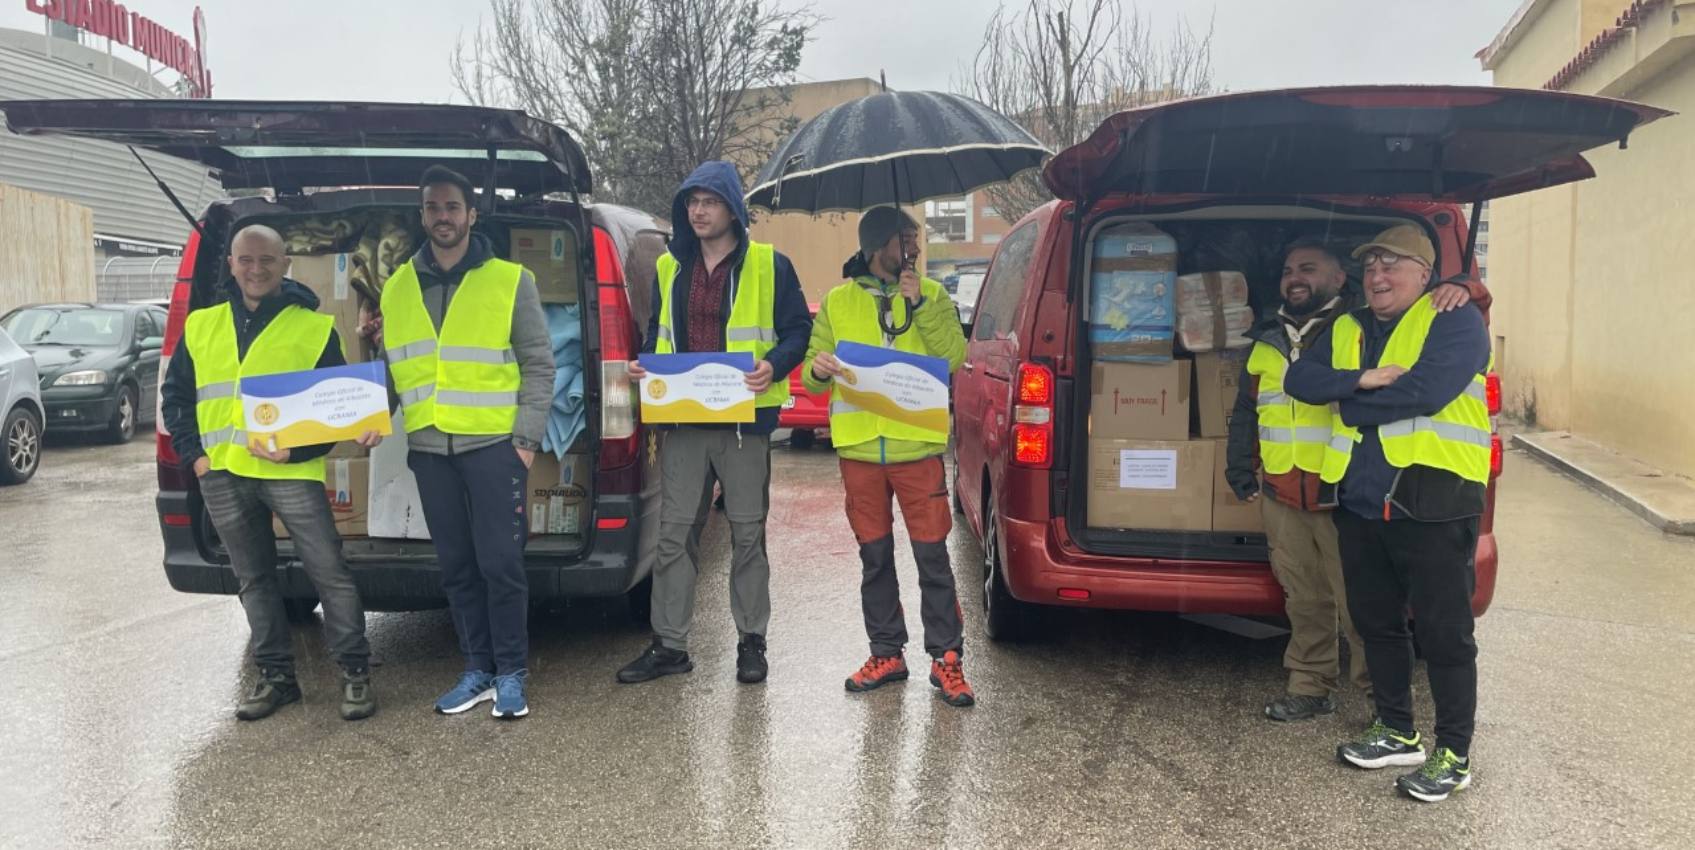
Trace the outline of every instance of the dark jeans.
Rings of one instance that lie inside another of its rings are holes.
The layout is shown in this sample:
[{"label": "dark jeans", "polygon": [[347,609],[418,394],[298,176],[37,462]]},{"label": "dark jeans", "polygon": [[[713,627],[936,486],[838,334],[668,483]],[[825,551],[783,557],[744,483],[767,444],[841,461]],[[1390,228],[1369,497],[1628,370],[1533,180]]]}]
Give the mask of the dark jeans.
[{"label": "dark jeans", "polygon": [[251,647],[258,667],[293,672],[293,657],[290,630],[278,581],[278,557],[272,525],[273,511],[288,530],[296,552],[321,600],[326,641],[336,662],[349,669],[366,668],[369,655],[362,605],[352,576],[342,556],[340,539],[323,484],[317,481],[252,479],[214,470],[198,480],[212,523],[229,555],[240,586],[239,597],[251,628]]},{"label": "dark jeans", "polygon": [[1477,518],[1428,523],[1406,520],[1387,521],[1364,518],[1344,508],[1335,513],[1349,609],[1365,647],[1378,715],[1386,724],[1402,732],[1415,732],[1412,707],[1413,636],[1406,620],[1409,607],[1416,625],[1416,640],[1424,655],[1436,712],[1436,745],[1467,757],[1474,729],[1477,694],[1476,648],[1471,598],[1475,588],[1474,554],[1480,526]]},{"label": "dark jeans", "polygon": [[407,462],[416,476],[426,523],[437,552],[441,577],[467,670],[480,670],[506,675],[526,668],[528,589],[522,554],[527,538],[525,491],[528,471],[511,443],[501,443],[459,455],[440,455],[411,451]]}]

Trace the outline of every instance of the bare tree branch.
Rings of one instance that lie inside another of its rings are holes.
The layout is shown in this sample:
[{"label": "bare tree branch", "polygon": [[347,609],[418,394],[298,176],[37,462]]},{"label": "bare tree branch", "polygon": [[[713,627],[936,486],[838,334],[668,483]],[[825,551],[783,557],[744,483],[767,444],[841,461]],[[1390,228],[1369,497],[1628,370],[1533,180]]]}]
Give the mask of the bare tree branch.
[{"label": "bare tree branch", "polygon": [[489,0],[490,21],[456,45],[451,58],[455,88],[471,103],[516,107],[565,127],[582,144],[596,176],[596,197],[666,215],[676,186],[700,161],[729,158],[748,172],[757,167],[794,124],[785,110],[802,52],[819,20],[808,9],[784,10],[773,0]]},{"label": "bare tree branch", "polygon": [[[1211,67],[1212,21],[1199,33],[1182,21],[1164,39],[1156,39],[1150,20],[1132,6],[1113,0],[1032,0],[1015,14],[1002,5],[991,18],[971,64],[953,88],[1016,120],[1056,152],[1081,141],[1108,116],[1120,111],[1160,101],[1208,93],[1214,90]],[[998,214],[1013,222],[1052,197],[1035,174],[1029,174],[987,192]]]}]

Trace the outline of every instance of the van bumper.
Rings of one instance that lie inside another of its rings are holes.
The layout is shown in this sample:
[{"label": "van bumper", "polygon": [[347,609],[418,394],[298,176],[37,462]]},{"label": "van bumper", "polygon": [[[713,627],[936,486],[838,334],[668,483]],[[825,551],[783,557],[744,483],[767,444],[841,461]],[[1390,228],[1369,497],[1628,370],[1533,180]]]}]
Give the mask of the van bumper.
[{"label": "van bumper", "polygon": [[[1194,561],[1092,555],[1078,548],[1065,531],[1063,521],[1030,521],[1008,518],[1001,520],[1007,589],[1020,601],[1047,605],[1183,613],[1218,613],[1248,616],[1283,616],[1285,595],[1267,562]],[[1475,615],[1484,614],[1493,598],[1498,557],[1493,533],[1480,534],[1476,557],[1476,587],[1471,604]],[[1087,591],[1087,599],[1078,599],[1079,591]]]}]

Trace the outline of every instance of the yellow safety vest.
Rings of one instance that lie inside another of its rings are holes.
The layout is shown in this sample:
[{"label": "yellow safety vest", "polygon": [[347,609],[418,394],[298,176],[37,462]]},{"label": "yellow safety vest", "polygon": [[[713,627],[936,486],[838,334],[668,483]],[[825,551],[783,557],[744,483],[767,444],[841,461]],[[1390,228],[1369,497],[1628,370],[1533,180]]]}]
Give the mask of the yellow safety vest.
[{"label": "yellow safety vest", "polygon": [[500,435],[512,432],[518,411],[517,398],[522,376],[511,346],[511,325],[517,290],[524,270],[521,265],[498,259],[490,259],[466,273],[447,308],[439,335],[423,301],[420,284],[411,260],[399,267],[384,285],[381,297],[383,342],[408,434],[430,425],[449,435]]},{"label": "yellow safety vest", "polygon": [[[749,352],[757,362],[776,346],[777,339],[775,324],[775,252],[771,244],[749,241],[739,268],[733,271],[731,283],[731,308],[725,329],[725,352]],[[660,283],[659,321],[655,352],[661,354],[677,353],[673,327],[674,311],[673,291],[679,271],[679,262],[668,252],[657,258],[657,279]],[[755,407],[778,407],[790,397],[788,375],[774,375],[771,386],[755,398]]]},{"label": "yellow safety vest", "polygon": [[[1487,483],[1490,467],[1492,429],[1487,406],[1487,374],[1479,372],[1460,395],[1432,416],[1419,416],[1378,426],[1377,431],[1386,460],[1398,470],[1417,465],[1446,470],[1472,482]],[[1395,326],[1376,366],[1397,365],[1409,369],[1417,362],[1437,312],[1427,294],[1418,300]],[[1332,332],[1332,366],[1337,369],[1360,370],[1360,354],[1363,341],[1362,329],[1350,314],[1337,319]],[[1361,439],[1359,429],[1343,424],[1339,414],[1335,418],[1334,434],[1326,450],[1321,479],[1332,484],[1344,476],[1354,445]],[[1486,372],[1494,363],[1492,354]]]},{"label": "yellow safety vest", "polygon": [[241,378],[315,369],[334,328],[334,318],[293,304],[284,307],[250,344],[245,357],[240,355],[231,304],[226,302],[192,312],[186,321],[183,339],[194,365],[196,389],[196,418],[202,444],[213,470],[224,470],[246,478],[325,481],[325,463],[322,458],[296,463],[276,463],[254,456],[249,450],[243,407],[238,386]]},{"label": "yellow safety vest", "polygon": [[1275,475],[1284,474],[1296,468],[1312,473],[1321,473],[1323,466],[1325,449],[1332,435],[1333,405],[1310,405],[1294,399],[1284,390],[1284,378],[1290,362],[1278,349],[1264,342],[1255,342],[1247,364],[1248,373],[1258,378],[1257,399],[1259,450],[1263,472]]},{"label": "yellow safety vest", "polygon": [[[852,404],[837,393],[832,393],[829,411],[830,434],[833,445],[839,448],[860,444],[880,437],[926,443],[947,444],[948,429],[934,430],[895,421]],[[864,278],[871,283],[862,285],[859,280],[852,280],[836,286],[826,296],[821,312],[828,318],[836,342],[849,341],[877,347],[887,347],[878,317],[879,307],[878,298],[867,286],[876,287],[875,278]],[[893,337],[894,350],[923,355],[932,355],[915,326],[907,332]],[[926,278],[921,280],[921,292],[926,301],[950,298],[941,284]],[[907,301],[897,295],[891,299],[891,322],[893,326],[904,324],[907,316]]]}]

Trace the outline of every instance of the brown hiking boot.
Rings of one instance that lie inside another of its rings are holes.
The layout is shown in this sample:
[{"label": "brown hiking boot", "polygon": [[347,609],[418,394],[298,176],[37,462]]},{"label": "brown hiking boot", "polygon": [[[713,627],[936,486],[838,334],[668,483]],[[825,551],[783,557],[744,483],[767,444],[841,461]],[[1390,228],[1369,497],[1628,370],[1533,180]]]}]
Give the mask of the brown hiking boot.
[{"label": "brown hiking boot", "polygon": [[962,663],[957,651],[948,650],[941,659],[933,660],[930,677],[931,684],[940,689],[942,697],[948,704],[958,707],[974,706],[975,700],[973,691],[963,676]]},{"label": "brown hiking boot", "polygon": [[908,679],[909,672],[902,656],[880,656],[872,655],[859,670],[845,680],[845,690],[852,692],[866,692],[888,683]]}]

